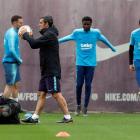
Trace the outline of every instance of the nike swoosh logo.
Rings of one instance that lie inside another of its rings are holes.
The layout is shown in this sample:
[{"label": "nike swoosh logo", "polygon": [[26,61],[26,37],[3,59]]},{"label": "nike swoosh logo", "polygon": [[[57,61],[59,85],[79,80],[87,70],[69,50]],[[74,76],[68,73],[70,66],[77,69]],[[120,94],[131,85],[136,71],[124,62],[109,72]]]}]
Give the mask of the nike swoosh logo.
[{"label": "nike swoosh logo", "polygon": [[52,97],[52,95],[50,96],[46,96],[46,99],[48,99]]},{"label": "nike swoosh logo", "polygon": [[98,61],[103,61],[111,58],[121,54],[129,50],[129,47],[130,43],[125,43],[127,44],[123,44],[121,45],[115,46],[116,50],[116,52],[114,52],[109,48],[102,48],[97,45],[96,49],[97,53],[96,51],[97,55],[97,61],[100,62]]}]

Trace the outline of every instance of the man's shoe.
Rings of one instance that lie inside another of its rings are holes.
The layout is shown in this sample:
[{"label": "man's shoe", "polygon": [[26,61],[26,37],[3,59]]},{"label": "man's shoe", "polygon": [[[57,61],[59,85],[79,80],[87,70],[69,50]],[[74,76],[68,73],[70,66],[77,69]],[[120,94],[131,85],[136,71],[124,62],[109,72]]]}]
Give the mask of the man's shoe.
[{"label": "man's shoe", "polygon": [[38,123],[38,119],[32,119],[32,117],[28,117],[30,118],[22,119],[21,120],[22,122],[27,123]]},{"label": "man's shoe", "polygon": [[79,115],[81,110],[81,106],[78,106],[78,104],[76,110],[74,114],[77,116]]},{"label": "man's shoe", "polygon": [[83,116],[88,116],[87,112],[87,108],[83,108]]},{"label": "man's shoe", "polygon": [[54,122],[57,123],[73,123],[73,119],[72,118],[68,119],[64,118],[60,121]]},{"label": "man's shoe", "polygon": [[26,110],[22,108],[21,108],[19,113],[26,113],[28,111]]},{"label": "man's shoe", "polygon": [[140,96],[140,92],[138,92],[139,97]]}]

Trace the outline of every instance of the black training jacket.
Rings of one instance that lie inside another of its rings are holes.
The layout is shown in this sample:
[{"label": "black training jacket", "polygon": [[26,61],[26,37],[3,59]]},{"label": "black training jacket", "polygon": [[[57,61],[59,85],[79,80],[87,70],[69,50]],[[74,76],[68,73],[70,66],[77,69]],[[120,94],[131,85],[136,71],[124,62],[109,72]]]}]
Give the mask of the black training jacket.
[{"label": "black training jacket", "polygon": [[28,41],[32,49],[40,49],[39,53],[40,55],[40,65],[41,75],[42,77],[51,76],[58,76],[56,77],[61,78],[61,69],[59,55],[59,45],[57,35],[58,37],[58,31],[56,27],[54,26],[44,29],[39,32],[43,35],[40,38],[36,39],[35,39],[27,34],[29,33],[24,33],[23,36],[24,39]]}]

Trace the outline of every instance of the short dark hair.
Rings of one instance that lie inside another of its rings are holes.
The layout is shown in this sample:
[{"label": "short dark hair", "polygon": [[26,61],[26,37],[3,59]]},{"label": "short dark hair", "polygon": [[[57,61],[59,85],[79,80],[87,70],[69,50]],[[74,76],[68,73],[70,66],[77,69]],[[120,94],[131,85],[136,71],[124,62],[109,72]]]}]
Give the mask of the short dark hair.
[{"label": "short dark hair", "polygon": [[140,19],[139,21],[139,26],[140,24]]},{"label": "short dark hair", "polygon": [[22,17],[18,15],[14,15],[11,19],[11,23],[13,24],[13,22],[17,22],[19,20],[17,19],[22,19]]},{"label": "short dark hair", "polygon": [[90,21],[92,24],[92,20],[91,17],[87,16],[85,16],[84,18],[83,16],[82,22],[85,21]]},{"label": "short dark hair", "polygon": [[50,27],[53,25],[53,20],[52,16],[48,15],[47,16],[43,16],[41,17],[44,21],[45,23],[49,22],[48,23]]}]

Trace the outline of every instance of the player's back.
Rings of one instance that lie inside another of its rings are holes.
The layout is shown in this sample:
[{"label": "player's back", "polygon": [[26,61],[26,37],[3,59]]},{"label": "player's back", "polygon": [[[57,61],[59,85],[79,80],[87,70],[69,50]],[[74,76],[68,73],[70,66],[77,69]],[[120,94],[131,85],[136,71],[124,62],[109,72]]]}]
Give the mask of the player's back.
[{"label": "player's back", "polygon": [[3,59],[2,62],[17,62],[17,61],[13,56],[11,52],[12,51],[10,50],[15,51],[16,55],[19,57],[20,57],[19,52],[19,44],[18,31],[12,27],[8,29],[5,34],[4,39],[4,46],[5,54]]}]

